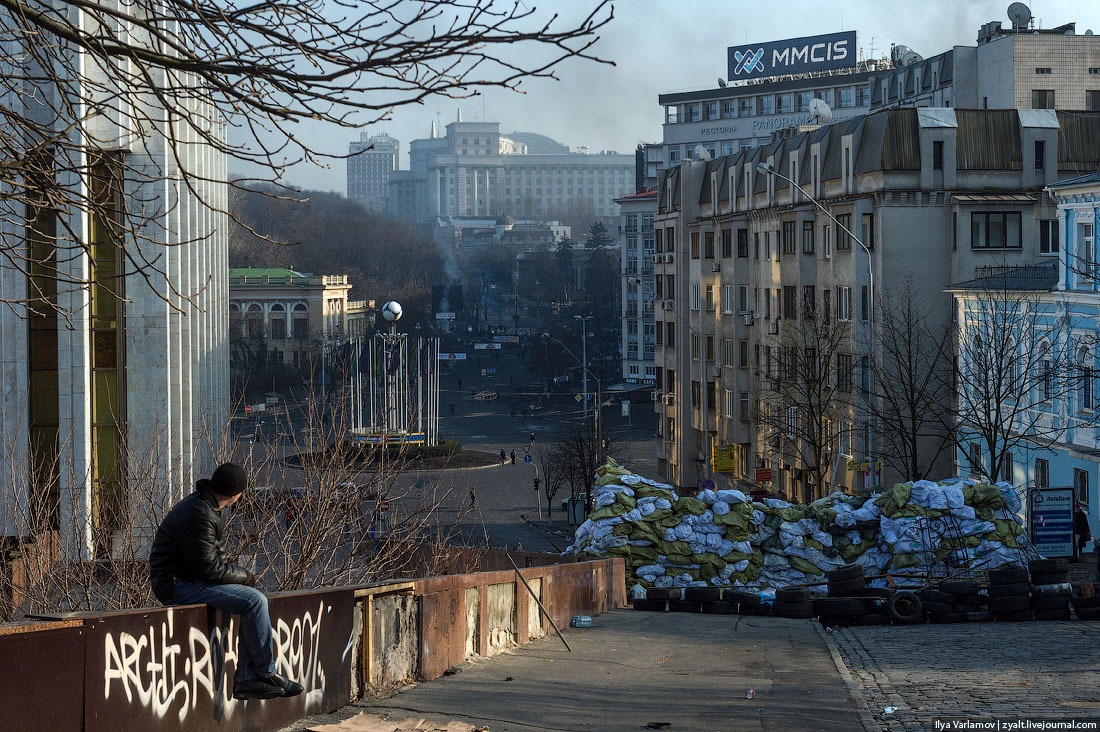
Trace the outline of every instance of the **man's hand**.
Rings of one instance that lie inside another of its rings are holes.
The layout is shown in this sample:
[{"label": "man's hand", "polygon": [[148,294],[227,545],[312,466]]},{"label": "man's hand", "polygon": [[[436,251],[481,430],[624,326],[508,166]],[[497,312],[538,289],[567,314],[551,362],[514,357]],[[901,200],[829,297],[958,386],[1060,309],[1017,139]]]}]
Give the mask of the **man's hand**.
[{"label": "man's hand", "polygon": [[258,579],[256,575],[250,572],[248,575],[248,578],[245,583],[247,586],[255,588],[258,584]]}]

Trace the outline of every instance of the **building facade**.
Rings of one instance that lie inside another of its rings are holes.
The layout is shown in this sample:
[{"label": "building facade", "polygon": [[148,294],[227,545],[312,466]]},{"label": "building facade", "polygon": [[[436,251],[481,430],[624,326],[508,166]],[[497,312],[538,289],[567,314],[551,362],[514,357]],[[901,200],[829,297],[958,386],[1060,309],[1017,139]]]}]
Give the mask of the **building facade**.
[{"label": "building facade", "polygon": [[653,308],[655,239],[654,224],[657,196],[656,187],[632,195],[615,198],[621,212],[619,230],[619,238],[622,304],[622,374],[624,382],[631,384],[651,385],[655,383],[656,373],[654,362],[656,331]]},{"label": "building facade", "polygon": [[352,333],[349,318],[357,330],[364,325],[366,312],[362,301],[349,302],[348,294],[351,288],[345,275],[311,275],[278,268],[233,268],[228,272],[229,290],[229,321],[234,360],[262,357],[266,362],[302,368],[308,365],[311,354],[319,353],[322,345],[332,346],[346,342]]},{"label": "building facade", "polygon": [[[849,460],[874,462],[877,437],[860,399],[868,389],[869,359],[885,368],[882,352],[871,352],[870,311],[910,283],[928,304],[930,323],[946,323],[952,310],[945,287],[973,276],[979,267],[1024,265],[1057,256],[1058,225],[1056,207],[1041,193],[1046,184],[1094,168],[1100,114],[1028,110],[907,109],[884,111],[775,140],[769,144],[710,161],[685,161],[661,175],[655,224],[656,376],[659,410],[658,466],[664,478],[680,486],[697,486],[704,477],[730,485],[753,486],[759,470],[774,492],[796,500],[811,500],[826,487],[856,489],[870,479],[848,467]],[[820,372],[835,396],[815,420],[825,451],[811,458],[800,421],[808,411],[799,403],[776,404],[779,385],[790,382],[790,365],[806,322],[823,322],[828,333],[845,333]],[[714,474],[710,464],[714,447],[735,451],[739,465],[733,473]],[[873,480],[887,484],[902,477],[885,466]]]},{"label": "building facade", "polygon": [[977,109],[1029,109],[1100,110],[1100,35],[1075,35],[1075,24],[1071,23],[1051,29],[1003,29],[1000,22],[990,22],[980,29],[976,46],[957,46],[936,56],[907,65],[873,74],[869,82],[871,110],[903,106],[923,106]]},{"label": "building facade", "polygon": [[347,197],[360,203],[371,211],[383,212],[388,210],[389,183],[391,175],[398,169],[399,155],[399,141],[385,134],[371,136],[368,132],[363,131],[359,141],[354,141],[349,144],[349,156],[347,160]]},{"label": "building facade", "polygon": [[[440,217],[495,217],[505,215],[526,218],[541,218],[576,206],[578,200],[590,202],[596,216],[608,217],[616,215],[612,197],[633,188],[634,156],[606,152],[595,154],[562,152],[554,153],[530,153],[525,142],[500,134],[498,122],[455,122],[446,125],[445,136],[414,140],[410,144],[410,168],[391,177],[390,213],[423,224]],[[549,143],[541,142],[538,149],[552,149]]]}]

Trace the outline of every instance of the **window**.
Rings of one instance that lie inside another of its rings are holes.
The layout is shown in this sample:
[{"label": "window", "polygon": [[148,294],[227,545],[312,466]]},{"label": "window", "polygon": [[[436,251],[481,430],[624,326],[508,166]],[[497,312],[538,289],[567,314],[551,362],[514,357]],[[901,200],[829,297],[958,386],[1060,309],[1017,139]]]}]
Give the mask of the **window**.
[{"label": "window", "polygon": [[282,318],[273,318],[270,322],[270,337],[274,340],[285,340],[286,336],[286,321]]},{"label": "window", "polygon": [[837,387],[839,391],[848,392],[852,392],[852,359],[851,355],[845,354],[837,354]]},{"label": "window", "polygon": [[779,94],[775,96],[775,111],[777,114],[790,113],[792,110],[792,99],[790,94]]},{"label": "window", "polygon": [[1005,453],[1002,458],[1001,475],[1001,480],[1011,484],[1014,482],[1014,463],[1012,455],[1009,453]]},{"label": "window", "polygon": [[814,220],[803,221],[802,242],[802,250],[804,254],[813,254],[815,250],[814,236],[815,228]]},{"label": "window", "polygon": [[700,360],[701,344],[699,337],[696,333],[690,333],[690,344],[691,358],[694,360]]},{"label": "window", "polygon": [[869,292],[867,286],[861,286],[861,320],[866,322],[869,318]]},{"label": "window", "polygon": [[1035,67],[1035,74],[1044,75],[1048,75],[1052,74],[1052,67]]},{"label": "window", "polygon": [[1045,459],[1035,459],[1035,474],[1034,479],[1036,488],[1049,487],[1049,462]]},{"label": "window", "polygon": [[782,309],[780,313],[780,317],[786,317],[789,319],[793,319],[797,317],[797,286],[784,286],[783,290]]},{"label": "window", "polygon": [[1043,400],[1048,400],[1052,399],[1053,393],[1053,375],[1052,362],[1047,358],[1040,361],[1041,385],[1040,383],[1041,396]]},{"label": "window", "polygon": [[758,232],[754,232],[754,252],[753,259],[760,259],[760,236]]},{"label": "window", "polygon": [[838,224],[836,238],[836,247],[837,251],[847,251],[851,249],[851,239],[848,232],[851,230],[851,214],[840,214],[836,216]]},{"label": "window", "polygon": [[868,249],[873,249],[875,245],[874,213],[864,213],[862,216],[862,228],[861,233],[863,245]]},{"label": "window", "polygon": [[738,116],[752,116],[754,112],[753,98],[743,98],[738,100]]},{"label": "window", "polygon": [[722,338],[722,367],[733,367],[734,363],[734,339]]},{"label": "window", "polygon": [[721,113],[723,118],[731,118],[735,117],[736,111],[735,102],[732,100],[723,100],[721,103]]},{"label": "window", "polygon": [[1094,230],[1092,224],[1078,224],[1078,237],[1081,243],[1078,258],[1081,263],[1081,269],[1080,276],[1083,281],[1090,282],[1095,277],[1096,259],[1094,245]]},{"label": "window", "polygon": [[840,89],[839,94],[839,107],[844,108],[854,107],[855,103],[855,93],[853,88],[849,87],[847,88]]},{"label": "window", "polygon": [[714,241],[714,232],[704,232],[704,258],[713,259],[715,254]]},{"label": "window", "polygon": [[943,170],[943,141],[938,141],[938,140],[933,142],[932,152],[933,164],[933,170]]},{"label": "window", "polygon": [[704,120],[713,120],[718,118],[718,106],[717,102],[709,102],[704,105]]},{"label": "window", "polygon": [[1032,90],[1032,109],[1055,109],[1055,94],[1054,90]]},{"label": "window", "polygon": [[675,326],[674,322],[670,321],[666,323],[666,346],[669,348],[675,348]]},{"label": "window", "polygon": [[770,231],[764,231],[764,259],[771,260]]},{"label": "window", "polygon": [[733,256],[732,247],[732,231],[727,229],[722,231],[722,243],[721,256],[724,258],[729,258]]},{"label": "window", "polygon": [[1059,233],[1058,220],[1055,219],[1051,220],[1039,220],[1039,226],[1040,254],[1057,254],[1059,250]]},{"label": "window", "polygon": [[743,391],[739,393],[738,415],[740,422],[747,423],[749,420],[749,393]]},{"label": "window", "polygon": [[971,212],[971,243],[972,249],[990,249],[1021,248],[1021,214],[1017,212]]},{"label": "window", "polygon": [[708,311],[715,311],[714,286],[709,284],[705,286],[705,309]]},{"label": "window", "polygon": [[797,428],[797,408],[793,406],[788,406],[785,411],[785,434],[788,439],[794,439]]},{"label": "window", "polygon": [[701,403],[701,385],[699,381],[692,380],[691,385],[691,407],[694,409],[698,409]]},{"label": "window", "polygon": [[980,475],[982,470],[981,447],[980,443],[976,442],[967,443],[968,453],[968,460],[970,467],[970,471],[971,475]]},{"label": "window", "polygon": [[838,425],[838,440],[839,452],[844,455],[852,456],[852,441],[853,423],[845,421],[840,421]]},{"label": "window", "polygon": [[714,362],[716,357],[715,350],[715,335],[705,335],[705,344],[706,358],[707,362]]},{"label": "window", "polygon": [[797,252],[796,235],[796,221],[787,221],[782,223],[782,252],[785,254],[793,254]]},{"label": "window", "polygon": [[869,356],[860,356],[860,366],[861,370],[860,374],[861,380],[861,390],[866,394],[871,392],[871,372]]},{"label": "window", "polygon": [[748,339],[740,339],[738,342],[738,368],[747,369],[749,365],[748,363],[749,359],[748,355],[749,351],[748,347],[749,345]]},{"label": "window", "polygon": [[852,316],[851,286],[837,286],[837,321],[850,321]]},{"label": "window", "polygon": [[690,253],[692,259],[700,259],[699,238],[699,232],[691,232],[690,237]]},{"label": "window", "polygon": [[760,115],[767,115],[774,114],[775,107],[774,104],[774,95],[765,95],[757,98],[758,103],[757,106]]},{"label": "window", "polygon": [[741,314],[745,314],[749,312],[749,285],[738,285],[738,308],[737,312]]},{"label": "window", "polygon": [[1088,90],[1086,93],[1086,100],[1085,107],[1087,111],[1100,111],[1100,91],[1092,90]]},{"label": "window", "polygon": [[1037,170],[1045,170],[1045,141],[1041,140],[1036,140],[1034,144],[1034,168]]},{"label": "window", "polygon": [[663,242],[663,230],[657,229],[655,232],[655,252],[662,252]]},{"label": "window", "polygon": [[816,305],[815,286],[811,285],[807,285],[803,287],[803,317],[810,319],[814,319],[816,315]]},{"label": "window", "polygon": [[1089,362],[1089,357],[1087,349],[1081,349],[1078,354],[1078,362],[1080,370],[1079,379],[1079,393],[1080,409],[1085,410],[1091,410],[1094,406],[1092,375],[1092,366]]},{"label": "window", "polygon": [[832,253],[831,246],[831,240],[830,236],[831,232],[831,226],[827,224],[822,226],[821,235],[823,258],[828,259],[830,258]]},{"label": "window", "polygon": [[747,229],[737,229],[737,258],[748,258],[748,233]]},{"label": "window", "polygon": [[701,310],[701,300],[700,285],[696,283],[691,284],[690,305],[690,310]]},{"label": "window", "polygon": [[1084,507],[1087,507],[1089,502],[1089,475],[1086,470],[1078,469],[1074,469],[1074,492],[1075,500]]}]

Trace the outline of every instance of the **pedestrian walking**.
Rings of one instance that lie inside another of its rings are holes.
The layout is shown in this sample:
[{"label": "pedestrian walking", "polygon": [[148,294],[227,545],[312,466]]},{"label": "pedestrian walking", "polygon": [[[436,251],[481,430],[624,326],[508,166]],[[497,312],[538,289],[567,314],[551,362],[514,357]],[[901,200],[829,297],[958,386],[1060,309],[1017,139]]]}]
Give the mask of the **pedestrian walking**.
[{"label": "pedestrian walking", "polygon": [[462,388],[462,381],[460,377],[457,381],[457,386],[460,391]]},{"label": "pedestrian walking", "polygon": [[500,466],[504,465],[506,461],[506,452],[502,447],[499,453]]},{"label": "pedestrian walking", "polygon": [[535,434],[532,430],[530,433],[529,440],[532,445],[535,441]]},{"label": "pedestrian walking", "polygon": [[218,467],[209,479],[198,480],[195,491],[174,505],[156,530],[150,553],[149,566],[151,584],[155,597],[165,605],[207,604],[226,613],[240,614],[240,629],[234,680],[233,697],[240,700],[298,696],[304,690],[302,685],[276,672],[272,631],[266,596],[256,588],[257,578],[248,570],[228,562],[224,536],[229,507],[236,503],[247,486],[247,476],[243,468],[233,463],[225,463]]},{"label": "pedestrian walking", "polygon": [[1090,528],[1087,516],[1081,508],[1080,504],[1074,504],[1074,529],[1077,536],[1078,548],[1078,554],[1083,553],[1086,545],[1091,538]]},{"label": "pedestrian walking", "polygon": [[516,454],[513,448],[510,453],[511,464],[515,466],[516,460]]},{"label": "pedestrian walking", "polygon": [[455,402],[451,401],[449,407],[450,405],[450,414],[454,416],[455,410]]},{"label": "pedestrian walking", "polygon": [[526,421],[528,414],[528,408],[524,407],[522,411],[522,413],[524,421]]},{"label": "pedestrian walking", "polygon": [[514,409],[512,409],[510,415],[512,424],[514,424],[514,418],[515,420],[516,413]]}]

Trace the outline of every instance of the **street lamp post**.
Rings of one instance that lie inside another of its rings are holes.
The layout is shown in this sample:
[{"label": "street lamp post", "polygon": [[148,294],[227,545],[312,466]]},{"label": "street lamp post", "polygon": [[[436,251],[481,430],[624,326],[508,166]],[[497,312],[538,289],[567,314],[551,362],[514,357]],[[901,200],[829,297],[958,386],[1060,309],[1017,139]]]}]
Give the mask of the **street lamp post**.
[{"label": "street lamp post", "polygon": [[[601,443],[601,421],[600,417],[602,412],[602,381],[595,374],[591,374],[592,378],[597,384],[597,400],[594,423],[595,442],[596,458],[598,463],[599,453],[599,447]],[[582,365],[585,386],[583,388],[587,389],[587,378],[590,373],[587,367],[587,363],[580,360],[564,343],[547,333],[542,333],[544,338],[553,341],[562,347],[563,350]],[[587,391],[585,391],[585,423],[587,426]]]},{"label": "street lamp post", "polygon": [[[868,386],[873,388],[873,370],[875,362],[876,337],[874,319],[874,284],[872,254],[864,242],[846,227],[828,210],[816,199],[804,190],[802,186],[787,176],[780,173],[767,162],[757,163],[757,170],[776,176],[786,181],[796,188],[822,212],[834,222],[859,244],[867,256],[868,274],[868,305],[869,345],[871,365],[871,371],[868,375]],[[876,420],[873,408],[870,416],[871,428],[870,441],[868,458],[870,462],[872,476],[877,480],[878,476],[876,449],[877,436],[876,431]]]},{"label": "street lamp post", "polygon": [[583,372],[582,376],[583,380],[584,402],[584,416],[587,423],[588,416],[588,391],[587,387],[588,371],[588,367],[586,347],[587,342],[586,321],[593,318],[591,315],[585,316],[575,315],[574,318],[581,321],[582,327],[582,346]]}]

